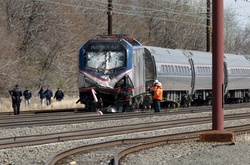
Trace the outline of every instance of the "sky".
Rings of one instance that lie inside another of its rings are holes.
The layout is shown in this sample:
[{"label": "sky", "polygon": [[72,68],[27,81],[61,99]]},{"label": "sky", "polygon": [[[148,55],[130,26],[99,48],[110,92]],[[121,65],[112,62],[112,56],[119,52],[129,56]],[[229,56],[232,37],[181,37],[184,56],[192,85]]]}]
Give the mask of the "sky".
[{"label": "sky", "polygon": [[246,24],[250,22],[250,0],[224,0],[224,9],[228,9],[229,8],[233,10],[235,10],[235,12],[237,15],[239,22],[243,24]]}]

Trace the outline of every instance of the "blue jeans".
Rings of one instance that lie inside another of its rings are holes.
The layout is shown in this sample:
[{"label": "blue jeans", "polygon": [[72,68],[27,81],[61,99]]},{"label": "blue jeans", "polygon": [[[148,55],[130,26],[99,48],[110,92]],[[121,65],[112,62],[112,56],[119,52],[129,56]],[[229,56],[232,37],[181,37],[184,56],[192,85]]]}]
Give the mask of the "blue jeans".
[{"label": "blue jeans", "polygon": [[160,112],[161,107],[160,106],[160,102],[162,101],[158,100],[155,100],[154,98],[153,103],[155,112]]}]

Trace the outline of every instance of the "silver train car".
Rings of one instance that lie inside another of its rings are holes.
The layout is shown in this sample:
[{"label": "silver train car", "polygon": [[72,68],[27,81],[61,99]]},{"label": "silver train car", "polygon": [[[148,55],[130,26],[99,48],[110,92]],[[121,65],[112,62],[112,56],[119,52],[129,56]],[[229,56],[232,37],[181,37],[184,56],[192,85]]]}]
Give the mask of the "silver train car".
[{"label": "silver train car", "polygon": [[[164,93],[164,97],[167,100],[173,100],[179,102],[182,106],[199,105],[212,105],[212,53],[208,52],[204,52],[188,50],[175,50],[163,48],[155,47],[145,46],[146,51],[144,51],[154,57],[156,67],[155,78],[162,82]],[[234,103],[249,102],[250,78],[250,61],[249,56],[229,54],[224,54],[224,103]]]},{"label": "silver train car", "polygon": [[[113,112],[129,111],[142,106],[149,96],[149,90],[153,83],[157,79],[162,83],[163,91],[163,99],[162,103],[167,106],[171,106],[173,102],[178,102],[184,107],[194,105],[212,105],[212,54],[208,52],[202,52],[198,51],[170,49],[150,46],[144,46],[129,35],[113,35],[111,36],[97,36],[86,43],[80,48],[79,55],[79,70],[78,77],[79,97],[79,102],[85,104],[87,108],[94,110],[98,108],[106,108]],[[250,59],[248,56],[229,54],[224,54],[224,103],[237,103],[249,101],[250,79]],[[94,99],[93,90],[95,91],[98,101]]]}]

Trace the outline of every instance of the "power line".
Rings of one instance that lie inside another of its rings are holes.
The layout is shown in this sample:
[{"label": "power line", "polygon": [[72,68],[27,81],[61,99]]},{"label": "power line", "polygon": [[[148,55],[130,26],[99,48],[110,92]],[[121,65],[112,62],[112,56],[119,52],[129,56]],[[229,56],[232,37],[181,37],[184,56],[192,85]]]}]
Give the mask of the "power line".
[{"label": "power line", "polygon": [[[124,10],[116,8],[115,7],[115,6],[120,7],[128,7],[133,8],[140,9],[145,13],[151,12],[155,12],[175,14],[194,17],[201,18],[205,18],[203,19],[207,18],[204,16],[196,15],[200,13],[185,13],[181,12],[171,11],[171,9],[167,8],[161,9],[163,10],[149,8],[137,6],[132,5],[128,5],[116,3],[113,3],[114,8],[113,9],[114,11],[118,11],[119,13],[124,12],[124,13],[128,12],[132,12],[130,11]],[[45,0],[35,0],[38,1],[47,3],[51,3],[61,5],[75,7],[85,9],[91,9],[103,11],[107,12],[106,7],[108,4],[107,0],[104,1],[106,2],[94,0],[88,0],[86,1],[95,2],[100,6],[104,7],[104,9],[98,9],[84,6],[78,5],[67,4],[65,3],[51,1]],[[106,4],[106,6],[103,6],[99,3]],[[165,10],[166,9],[168,10]]]}]

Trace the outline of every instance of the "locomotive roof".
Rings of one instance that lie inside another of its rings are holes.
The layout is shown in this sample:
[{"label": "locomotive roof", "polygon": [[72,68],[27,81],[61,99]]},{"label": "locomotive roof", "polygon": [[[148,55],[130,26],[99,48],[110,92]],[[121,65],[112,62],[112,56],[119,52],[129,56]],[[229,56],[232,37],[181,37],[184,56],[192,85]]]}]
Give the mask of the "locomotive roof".
[{"label": "locomotive roof", "polygon": [[110,40],[110,41],[114,40],[112,41],[117,40],[121,40],[123,39],[130,43],[131,45],[136,46],[140,46],[141,44],[140,42],[135,39],[134,38],[134,37],[129,34],[114,34],[112,35],[97,35],[92,39],[95,40]]}]

